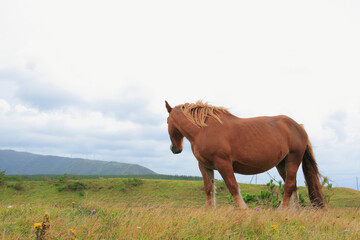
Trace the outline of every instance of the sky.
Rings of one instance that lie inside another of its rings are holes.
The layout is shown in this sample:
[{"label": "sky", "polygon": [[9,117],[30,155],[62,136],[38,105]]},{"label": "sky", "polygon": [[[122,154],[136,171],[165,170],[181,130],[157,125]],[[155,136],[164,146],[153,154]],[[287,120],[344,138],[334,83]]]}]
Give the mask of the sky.
[{"label": "sky", "polygon": [[[0,148],[44,154],[140,164],[160,174],[170,174],[200,176],[197,161],[191,151],[190,144],[186,141],[182,154],[171,154],[166,119],[168,114],[165,108],[164,99],[172,106],[202,100],[214,105],[227,107],[234,115],[241,117],[266,116],[284,114],[303,124],[309,135],[321,173],[330,178],[334,186],[356,188],[356,177],[360,177],[360,96],[359,92],[360,66],[360,1],[138,1],[3,1],[0,6]],[[271,177],[281,180],[275,169],[256,177],[237,175],[238,182],[267,183]],[[304,185],[303,171],[299,169],[297,185]]]}]

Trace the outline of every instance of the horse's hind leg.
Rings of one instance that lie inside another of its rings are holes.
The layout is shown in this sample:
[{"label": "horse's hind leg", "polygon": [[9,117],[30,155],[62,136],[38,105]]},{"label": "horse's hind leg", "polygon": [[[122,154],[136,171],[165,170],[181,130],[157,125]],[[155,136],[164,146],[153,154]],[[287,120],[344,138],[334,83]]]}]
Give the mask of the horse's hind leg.
[{"label": "horse's hind leg", "polygon": [[[276,167],[280,175],[284,182],[285,184],[286,180],[286,175],[287,177],[286,170],[286,163],[287,157],[285,157]],[[299,206],[298,201],[298,194],[296,188],[292,193],[290,198],[289,205],[292,207],[297,207]],[[282,208],[283,204],[283,201],[279,207],[280,208]]]},{"label": "horse's hind leg", "polygon": [[284,160],[281,161],[276,167],[280,175],[284,182],[285,184],[286,178],[286,169],[285,162],[287,157],[285,157]]},{"label": "horse's hind leg", "polygon": [[211,208],[215,207],[216,203],[215,194],[215,189],[214,174],[214,170],[206,168],[200,162],[199,164],[199,168],[202,174],[203,178],[206,196],[206,206],[207,208]]},{"label": "horse's hind leg", "polygon": [[[289,153],[289,155],[285,158],[283,162],[278,165],[277,168],[282,178],[285,176],[284,193],[283,201],[282,202],[281,207],[285,208],[289,206],[289,202],[291,205],[296,204],[298,203],[298,199],[296,181],[296,175],[300,164],[302,159],[302,155],[298,153],[294,152],[295,153]],[[285,173],[284,171],[285,168]]]}]

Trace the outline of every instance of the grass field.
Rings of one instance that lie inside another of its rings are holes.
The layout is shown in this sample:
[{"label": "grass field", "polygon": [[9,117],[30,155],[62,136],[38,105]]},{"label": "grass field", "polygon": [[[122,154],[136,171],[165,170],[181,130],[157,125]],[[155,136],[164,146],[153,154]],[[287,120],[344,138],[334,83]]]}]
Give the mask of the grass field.
[{"label": "grass field", "polygon": [[[244,211],[236,210],[228,198],[229,193],[222,181],[217,181],[217,208],[210,210],[205,209],[205,196],[202,182],[196,181],[164,180],[114,179],[89,179],[91,180],[69,181],[65,184],[55,180],[49,181],[24,181],[18,191],[14,187],[15,183],[7,183],[7,189],[3,185],[0,189],[0,239],[36,239],[34,224],[41,223],[45,210],[50,216],[50,229],[45,232],[46,239],[360,239],[360,192],[351,189],[334,188],[328,209],[324,211],[315,211],[310,208],[282,211],[258,205],[251,205],[249,210]],[[242,192],[251,194],[259,192],[266,186],[241,184]],[[308,202],[305,188],[298,189]]]}]

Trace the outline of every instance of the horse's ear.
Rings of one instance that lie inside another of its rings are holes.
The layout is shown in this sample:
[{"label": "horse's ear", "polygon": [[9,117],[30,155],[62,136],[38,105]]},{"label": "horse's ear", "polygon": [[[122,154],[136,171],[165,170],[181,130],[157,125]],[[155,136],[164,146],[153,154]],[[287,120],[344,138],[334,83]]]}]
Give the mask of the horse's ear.
[{"label": "horse's ear", "polygon": [[165,99],[165,103],[168,113],[170,113],[172,109],[172,108]]}]

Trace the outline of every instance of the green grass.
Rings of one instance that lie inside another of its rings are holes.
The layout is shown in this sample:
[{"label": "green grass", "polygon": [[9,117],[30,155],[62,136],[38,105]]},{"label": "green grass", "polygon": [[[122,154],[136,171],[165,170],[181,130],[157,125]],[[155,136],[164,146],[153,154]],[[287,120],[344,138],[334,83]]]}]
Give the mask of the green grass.
[{"label": "green grass", "polygon": [[[158,174],[136,175],[78,175],[68,174],[58,175],[60,174],[46,175],[42,174],[40,175],[6,175],[7,180],[10,181],[15,181],[20,178],[21,179],[27,181],[36,181],[53,180],[57,180],[60,178],[64,177],[65,175],[70,179],[74,180],[87,179],[94,179],[115,178],[131,178],[135,176],[135,177],[143,179],[153,179],[176,180],[183,180],[202,181],[202,177],[196,176],[173,175]],[[1,169],[0,172],[1,174]]]},{"label": "green grass", "polygon": [[[71,192],[71,186],[59,192],[58,188],[65,185],[57,181],[23,181],[24,191],[18,191],[13,188],[14,182],[8,183],[8,188],[0,187],[0,239],[35,239],[34,223],[41,222],[45,210],[50,214],[50,230],[46,233],[47,239],[227,239],[360,239],[360,192],[351,189],[339,188],[334,188],[330,203],[326,211],[317,211],[307,208],[300,210],[281,211],[253,205],[246,211],[235,210],[233,204],[229,202],[227,197],[229,193],[223,181],[217,181],[217,208],[213,210],[205,210],[205,196],[203,183],[199,181],[157,180],[145,180],[137,181],[125,179],[90,179],[79,181],[85,184],[86,189]],[[259,185],[240,184],[242,192],[251,194],[258,193],[267,187]],[[308,202],[306,189],[300,187],[300,191]],[[74,229],[76,233],[72,233],[69,229]]]}]

